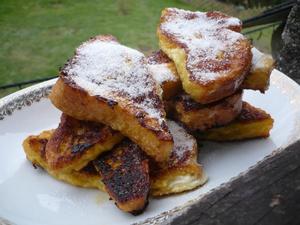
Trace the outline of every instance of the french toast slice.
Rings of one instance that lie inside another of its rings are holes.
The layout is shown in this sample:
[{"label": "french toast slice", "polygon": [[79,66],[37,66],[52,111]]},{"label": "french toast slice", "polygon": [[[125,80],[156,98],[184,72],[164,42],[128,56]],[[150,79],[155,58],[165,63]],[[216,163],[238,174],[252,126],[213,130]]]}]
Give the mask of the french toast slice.
[{"label": "french toast slice", "polygon": [[[258,90],[263,93],[267,90],[269,86],[270,76],[273,69],[275,63],[273,59],[270,55],[260,52],[257,48],[253,47],[252,46],[251,51],[253,56],[252,58],[250,71],[249,71],[241,85],[241,89],[245,89]],[[171,79],[171,74],[168,74],[156,72],[156,74],[160,75],[158,78],[154,77],[158,82],[163,79],[163,85],[162,85],[164,100],[169,100],[182,90],[181,82],[176,71],[176,68],[173,61],[165,54],[160,50],[147,57],[154,63],[159,62],[165,63],[171,68],[175,68],[171,70],[176,72],[173,73],[173,79]],[[179,79],[175,80],[176,76]]]},{"label": "french toast slice", "polygon": [[101,176],[107,192],[114,201],[118,208],[126,212],[129,212],[135,215],[142,213],[148,203],[148,198],[150,190],[150,184],[148,160],[143,151],[134,143],[127,139],[125,139],[117,146],[113,150],[102,155],[97,159],[93,161],[94,164]]},{"label": "french toast slice", "polygon": [[274,121],[268,113],[261,109],[255,107],[246,102],[243,102],[242,110],[239,116],[231,123],[225,126],[218,127],[212,128],[204,132],[195,132],[195,136],[201,140],[222,141],[233,141],[249,139],[260,138],[265,138],[269,137],[270,131],[272,129]]},{"label": "french toast slice", "polygon": [[180,79],[177,73],[175,65],[171,59],[167,57],[167,55],[160,50],[158,51],[153,53],[149,56],[147,58],[148,63],[150,71],[153,76],[154,79],[158,82],[162,89],[163,93],[163,99],[166,100],[170,99],[176,95],[182,88]]},{"label": "french toast slice", "polygon": [[108,125],[113,129],[119,131],[139,145],[145,152],[159,162],[166,162],[173,146],[173,140],[166,123],[165,114],[161,97],[162,91],[160,87],[155,81],[149,71],[146,58],[143,54],[135,50],[119,44],[113,36],[97,36],[87,41],[77,48],[75,55],[60,71],[60,77],[53,88],[49,98],[56,107],[68,115],[80,120],[93,121],[102,123]]},{"label": "french toast slice", "polygon": [[257,48],[253,47],[252,46],[251,52],[252,50],[252,55],[253,55],[251,68],[249,73],[246,77],[241,86],[243,89],[247,89],[258,90],[263,93],[268,89],[269,85],[270,76],[272,71],[274,67],[275,62],[271,56],[267,54],[261,53]]},{"label": "french toast slice", "polygon": [[213,127],[218,126],[225,125],[233,121],[240,113],[242,109],[242,91],[238,91],[238,92],[230,96],[216,102],[204,105],[199,103],[195,101],[187,94],[183,93],[175,97],[172,101],[172,106],[173,110],[168,109],[169,113],[171,117],[175,118],[176,121],[180,121],[187,129],[191,131],[195,130],[199,130],[203,131]]},{"label": "french toast slice", "polygon": [[[153,171],[151,178],[151,196],[162,196],[187,191],[195,188],[205,183],[207,179],[203,171],[202,166],[197,163],[197,145],[193,137],[185,132],[183,128],[171,121],[167,121],[175,135],[175,146],[172,151],[169,163],[167,168],[162,169],[158,166],[152,167]],[[94,163],[97,164],[99,159],[89,162],[88,165],[79,171],[72,171],[68,172],[54,171],[50,169],[45,158],[45,149],[47,143],[53,134],[54,130],[45,131],[36,136],[33,135],[28,137],[23,143],[24,150],[29,161],[33,162],[33,165],[41,167],[49,174],[56,179],[60,180],[72,185],[87,188],[96,188],[102,191],[106,191],[105,187],[101,179],[100,173],[95,171]],[[137,145],[131,145],[132,149],[129,150],[131,154],[126,150],[117,150],[122,155],[128,154],[132,156],[123,159],[123,164],[132,164],[132,157],[136,157],[137,151],[135,149]],[[123,180],[128,180],[132,179],[132,175],[128,173],[122,175]],[[118,165],[118,161],[113,157],[108,157],[108,162],[111,158],[116,165]],[[140,173],[140,168],[137,167],[134,171]],[[106,157],[104,153],[98,158]],[[138,213],[138,211],[133,211],[133,213]],[[110,155],[114,154],[110,151]],[[123,190],[121,186],[119,190]],[[136,202],[130,203],[135,204]]]},{"label": "french toast slice", "polygon": [[241,21],[236,18],[230,17],[220,12],[194,12],[172,8],[165,8],[162,12],[157,32],[160,48],[174,61],[178,73],[182,82],[183,89],[187,93],[196,101],[203,104],[214,102],[230,95],[234,93],[238,90],[250,68],[252,58],[250,42],[240,33],[242,26]]},{"label": "french toast slice", "polygon": [[151,196],[160,196],[178,193],[194,189],[199,186],[203,185],[207,180],[206,176],[201,165],[197,163],[197,159],[198,151],[197,143],[194,137],[188,134],[183,128],[173,121],[168,120],[168,124],[171,132],[174,138],[174,144],[168,164],[168,167],[163,169],[157,168],[158,167],[151,168]]},{"label": "french toast slice", "polygon": [[23,147],[26,154],[27,159],[32,162],[34,166],[38,166],[44,169],[49,174],[56,179],[60,180],[72,185],[81,187],[86,188],[97,188],[104,191],[104,186],[101,180],[99,173],[95,170],[94,166],[90,163],[83,168],[79,171],[71,171],[67,173],[59,172],[54,171],[50,169],[46,160],[45,153],[46,144],[54,133],[54,130],[50,130],[48,131],[44,131],[38,135],[32,135],[26,138],[23,143]]},{"label": "french toast slice", "polygon": [[98,157],[102,153],[110,150],[123,139],[123,135],[119,132],[114,130],[108,126],[100,123],[77,120],[65,114],[62,114],[60,123],[57,129],[53,133],[46,146],[45,153],[48,166],[52,171],[61,171],[68,172],[74,170],[78,171],[86,166],[91,161]]}]

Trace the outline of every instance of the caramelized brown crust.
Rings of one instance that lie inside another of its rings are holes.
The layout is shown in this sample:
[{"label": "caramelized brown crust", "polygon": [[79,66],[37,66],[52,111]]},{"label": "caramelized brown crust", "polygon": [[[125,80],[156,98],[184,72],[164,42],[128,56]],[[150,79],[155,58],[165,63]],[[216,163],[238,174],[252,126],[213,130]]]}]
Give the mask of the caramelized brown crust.
[{"label": "caramelized brown crust", "polygon": [[[165,161],[169,156],[170,149],[173,145],[173,141],[168,129],[167,125],[163,126],[164,130],[157,126],[157,123],[148,118],[145,118],[143,114],[136,112],[135,117],[127,113],[123,108],[119,107],[116,103],[108,101],[104,102],[95,96],[90,96],[82,90],[73,87],[67,84],[65,84],[63,80],[59,79],[53,88],[50,97],[51,100],[54,105],[65,113],[79,120],[96,121],[105,121],[106,124],[110,124],[114,130],[120,130],[125,136],[129,136],[133,140],[142,146],[144,151],[155,158],[158,161]],[[161,150],[159,155],[157,154],[158,150]]]},{"label": "caramelized brown crust", "polygon": [[[267,90],[269,86],[270,76],[273,69],[275,63],[271,56],[263,53],[258,50],[254,47],[251,48],[253,56],[249,73],[246,76],[244,80],[241,85],[241,89],[245,89],[258,90],[263,93]],[[178,82],[179,84],[166,80],[161,86],[163,90],[163,96],[164,100],[169,100],[182,90],[181,83],[180,79],[178,77]],[[160,50],[152,54],[148,58],[149,64],[155,64],[158,62],[168,64],[168,66],[176,71],[175,65],[171,59],[164,53]],[[173,74],[178,76],[177,72]]]},{"label": "caramelized brown crust", "polygon": [[212,128],[204,132],[195,132],[195,134],[198,138],[202,140],[223,141],[230,141],[250,139],[257,138],[264,138],[269,137],[271,128],[272,129],[274,121],[270,115],[263,110],[255,107],[246,102],[243,102],[243,106],[241,114],[231,123],[225,126]]},{"label": "caramelized brown crust", "polygon": [[[128,59],[124,55],[120,53],[119,58],[123,59],[122,63],[131,68],[132,60],[142,59],[138,63],[134,64],[133,73],[138,66],[138,70],[145,72],[136,77],[134,73],[126,74],[126,78],[113,71],[108,71],[102,81],[102,74],[98,76],[93,75],[93,79],[85,75],[85,71],[77,61],[80,56],[80,49],[89,44],[95,42],[102,42],[102,36],[98,36],[79,47],[75,55],[65,66],[61,72],[60,77],[54,86],[50,95],[51,102],[59,109],[65,113],[79,120],[93,121],[103,123],[120,132],[135,142],[149,155],[161,162],[167,161],[168,157],[173,145],[173,141],[165,121],[165,114],[162,101],[159,95],[161,89],[153,79],[148,70],[146,60],[141,53],[136,53],[136,51],[117,44],[115,41],[111,42],[108,41],[109,45],[117,46],[116,48],[125,49],[138,55]],[[72,74],[73,70],[80,72],[82,77]],[[102,95],[103,90],[100,86],[105,82],[105,94]],[[127,80],[128,85],[125,85],[117,79]],[[116,83],[111,83],[112,79],[108,76],[115,76]],[[125,68],[119,66],[121,72],[127,73]],[[101,66],[105,67],[106,64],[111,64],[100,61]],[[90,56],[94,61],[97,54]],[[75,81],[77,78],[77,82],[82,82],[80,87]],[[130,95],[131,91],[135,92],[136,96]],[[134,87],[129,83],[136,82]],[[94,77],[99,78],[99,81],[95,81]],[[123,89],[118,91],[120,84]],[[84,59],[85,55],[82,53],[81,57]],[[99,71],[95,69],[89,72]],[[106,71],[103,67],[101,71]],[[129,93],[124,93],[127,89]],[[88,91],[86,87],[91,88]],[[110,87],[116,88],[111,90]]]},{"label": "caramelized brown crust", "polygon": [[[162,196],[187,191],[195,188],[205,183],[207,179],[203,171],[202,166],[197,163],[197,144],[192,136],[186,133],[183,128],[171,121],[168,121],[171,131],[178,135],[175,139],[176,141],[167,167],[163,169],[156,163],[151,164],[151,196]],[[105,192],[104,184],[102,183],[100,174],[95,171],[94,162],[94,161],[89,162],[84,168],[79,171],[71,171],[67,173],[64,172],[51,170],[45,159],[45,148],[47,143],[53,134],[54,130],[42,132],[40,135],[34,136],[29,136],[23,143],[25,153],[27,157],[34,165],[39,166],[46,170],[54,178],[76,186],[88,188],[97,188]],[[126,150],[122,149],[120,154],[128,154],[128,158],[123,155],[122,161],[123,165],[137,165],[133,163],[132,158],[137,157],[134,149],[138,147],[134,144],[127,146],[132,149]],[[111,150],[108,155],[113,155],[113,157],[106,156],[108,153],[103,154],[98,158],[107,157],[107,162],[112,162],[112,165],[118,165],[119,162]],[[136,207],[133,205],[142,205],[144,201],[142,198],[134,200],[130,200],[131,208]],[[125,174],[122,179],[126,181],[129,177]],[[137,167],[134,171],[141,172]],[[145,187],[140,189],[143,190],[147,189],[149,187]],[[124,208],[129,206],[123,205]],[[95,163],[98,163],[96,158]],[[134,153],[130,154],[132,150]],[[121,187],[119,191],[123,190]]]},{"label": "caramelized brown crust", "polygon": [[54,178],[76,186],[87,188],[97,188],[103,191],[104,190],[104,186],[101,180],[99,173],[95,171],[94,166],[90,163],[85,167],[79,171],[71,171],[67,173],[59,172],[54,171],[50,169],[48,163],[46,162],[45,151],[46,145],[49,140],[53,134],[54,130],[44,131],[40,134],[36,136],[32,135],[26,138],[23,143],[23,146],[27,159],[32,162],[34,166],[38,166],[42,168],[50,174]]},{"label": "caramelized brown crust", "polygon": [[217,102],[205,105],[199,103],[194,101],[191,97],[183,93],[179,95],[173,100],[173,104],[174,110],[169,110],[174,118],[184,124],[187,129],[192,130],[201,130],[203,131],[216,126],[226,125],[235,119],[240,113],[242,109],[242,90],[232,95]]},{"label": "caramelized brown crust", "polygon": [[[218,12],[209,12],[205,13],[185,11],[171,8],[163,10],[157,32],[161,49],[174,61],[184,89],[195,101],[204,104],[214,102],[232,94],[237,91],[244,79],[250,68],[252,56],[250,42],[238,33],[241,29],[241,23],[234,18]],[[225,44],[222,48],[218,49],[220,44]],[[209,43],[210,41],[214,41],[219,44]],[[206,20],[209,25],[204,25]],[[212,51],[211,55],[207,54]],[[184,31],[188,33],[180,33]]]},{"label": "caramelized brown crust", "polygon": [[246,102],[243,102],[242,109],[242,110],[240,114],[237,118],[236,121],[238,121],[244,123],[251,122],[255,120],[263,120],[271,118],[270,114],[269,114],[263,110],[255,107]]},{"label": "caramelized brown crust", "polygon": [[107,192],[121,210],[131,213],[135,215],[142,213],[148,203],[148,198],[150,187],[148,160],[138,146],[129,140],[127,139],[117,146],[111,151],[106,153],[93,162],[101,176]]},{"label": "caramelized brown crust", "polygon": [[177,71],[175,65],[172,60],[168,58],[166,54],[160,50],[158,51],[153,53],[149,56],[147,58],[150,70],[151,71],[154,78],[160,85],[163,91],[163,99],[166,100],[170,99],[173,97],[182,90],[181,82],[177,73]]},{"label": "caramelized brown crust", "polygon": [[38,135],[31,135],[26,138],[23,143],[23,148],[27,158],[30,161],[35,165],[42,167],[45,170],[48,166],[46,161],[46,157],[45,153],[46,145],[51,137],[54,131],[55,130],[50,130],[48,131],[44,131],[42,132]]},{"label": "caramelized brown crust", "polygon": [[51,170],[67,172],[73,170],[79,170],[86,166],[88,162],[94,159],[103,152],[111,150],[115,144],[119,143],[124,137],[118,132],[113,130],[109,127],[100,123],[81,121],[75,119],[65,114],[62,114],[60,123],[58,127],[54,132],[46,146],[46,156],[47,162]]}]

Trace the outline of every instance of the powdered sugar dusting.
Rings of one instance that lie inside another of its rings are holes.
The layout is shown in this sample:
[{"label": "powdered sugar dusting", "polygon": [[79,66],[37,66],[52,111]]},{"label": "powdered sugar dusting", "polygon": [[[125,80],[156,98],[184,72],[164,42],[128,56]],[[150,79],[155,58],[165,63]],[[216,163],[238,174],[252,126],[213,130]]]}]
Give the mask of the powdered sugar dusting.
[{"label": "powdered sugar dusting", "polygon": [[144,112],[142,116],[156,118],[160,124],[164,121],[164,114],[159,94],[161,90],[159,86],[152,77],[147,66],[146,60],[143,54],[135,50],[122,45],[113,40],[103,40],[95,38],[82,44],[77,50],[74,57],[65,67],[62,72],[77,85],[85,90],[92,96],[98,96],[109,101],[115,102],[121,106],[131,109],[133,112],[140,111]]},{"label": "powdered sugar dusting", "polygon": [[149,65],[149,68],[151,73],[153,77],[156,81],[157,82],[161,85],[165,82],[168,81],[177,81],[177,79],[178,79],[176,75],[174,75],[173,71],[169,68],[167,63],[162,63],[164,64],[153,64]]},{"label": "powdered sugar dusting", "polygon": [[198,145],[197,144],[195,138],[188,134],[184,128],[179,125],[175,122],[168,119],[167,123],[174,140],[174,145],[171,155],[172,153],[171,158],[173,158],[179,161],[180,161],[187,155],[191,154],[194,150],[194,146]]},{"label": "powdered sugar dusting", "polygon": [[266,66],[267,62],[272,60],[272,57],[269,55],[265,54],[261,52],[257,49],[254,46],[251,50],[253,56],[252,60],[252,64],[251,69],[252,71],[258,69],[264,69]]},{"label": "powdered sugar dusting", "polygon": [[227,17],[217,12],[210,13],[194,12],[172,8],[169,8],[165,17],[163,17],[163,21],[160,26],[161,30],[174,38],[187,49],[188,54],[187,63],[187,68],[196,79],[204,82],[207,81],[214,80],[221,76],[226,72],[227,68],[225,65],[220,65],[216,73],[216,64],[225,64],[231,62],[226,62],[226,55],[234,54],[234,44],[240,40],[245,39],[243,35],[230,29],[239,29],[241,25],[241,21],[239,19],[231,17]]}]

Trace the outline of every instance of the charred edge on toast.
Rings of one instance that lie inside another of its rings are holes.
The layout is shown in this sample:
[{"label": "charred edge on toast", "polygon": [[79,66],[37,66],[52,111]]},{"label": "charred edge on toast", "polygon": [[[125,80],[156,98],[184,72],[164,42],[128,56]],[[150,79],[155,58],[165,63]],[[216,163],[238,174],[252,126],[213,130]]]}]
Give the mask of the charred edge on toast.
[{"label": "charred edge on toast", "polygon": [[90,148],[92,146],[97,143],[105,140],[110,133],[115,131],[111,130],[110,132],[102,132],[106,126],[102,124],[93,122],[81,121],[75,119],[65,114],[62,114],[60,123],[58,127],[55,131],[52,137],[48,143],[48,145],[53,145],[50,147],[58,152],[60,151],[60,145],[64,144],[63,142],[69,138],[71,138],[67,144],[68,146],[65,148],[71,150],[72,155],[80,155],[84,153],[86,149]]},{"label": "charred edge on toast", "polygon": [[87,174],[93,175],[97,175],[98,173],[92,161],[88,163],[85,167],[80,170],[80,172],[83,172]]},{"label": "charred edge on toast", "polygon": [[140,214],[145,208],[147,204],[150,187],[149,171],[148,166],[148,159],[137,145],[133,143],[129,140],[125,140],[115,148],[115,149],[100,156],[98,159],[94,160],[94,164],[101,176],[102,180],[105,185],[107,191],[110,195],[116,202],[116,204],[120,209],[120,205],[128,203],[137,199],[144,199],[144,203],[142,207],[135,209],[130,209],[129,212],[135,215]]},{"label": "charred edge on toast", "polygon": [[[62,113],[60,125],[54,132],[51,138],[48,142],[46,148],[47,154],[50,154],[50,150],[52,152],[51,155],[61,155],[52,162],[58,166],[67,163],[73,160],[73,159],[81,157],[88,149],[97,143],[101,143],[105,141],[108,137],[112,135],[116,132],[109,127],[99,123],[84,121],[80,121],[73,118]],[[50,158],[46,160],[54,160]]]}]

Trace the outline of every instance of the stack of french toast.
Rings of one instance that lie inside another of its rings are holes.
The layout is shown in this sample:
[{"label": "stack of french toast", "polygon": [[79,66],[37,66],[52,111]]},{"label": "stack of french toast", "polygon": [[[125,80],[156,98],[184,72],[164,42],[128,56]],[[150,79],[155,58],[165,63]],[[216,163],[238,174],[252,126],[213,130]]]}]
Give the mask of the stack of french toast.
[{"label": "stack of french toast", "polygon": [[62,113],[59,125],[56,129],[44,131],[38,135],[29,136],[24,142],[23,146],[27,157],[34,165],[42,168],[55,178],[80,187],[89,188],[97,188],[108,193],[119,209],[136,215],[142,212],[147,205],[149,196],[160,196],[178,193],[194,189],[208,181],[202,167],[198,162],[198,150],[197,141],[205,140],[218,141],[226,141],[268,137],[274,121],[269,114],[243,101],[243,89],[257,90],[263,93],[268,89],[270,76],[274,63],[271,57],[258,51],[241,33],[242,25],[240,20],[218,12],[194,12],[171,8],[163,9],[157,31],[160,50],[147,57],[142,53],[119,43],[113,36],[107,35],[96,36],[83,43],[77,48],[73,57],[61,68],[59,78],[53,87],[49,99]]}]

